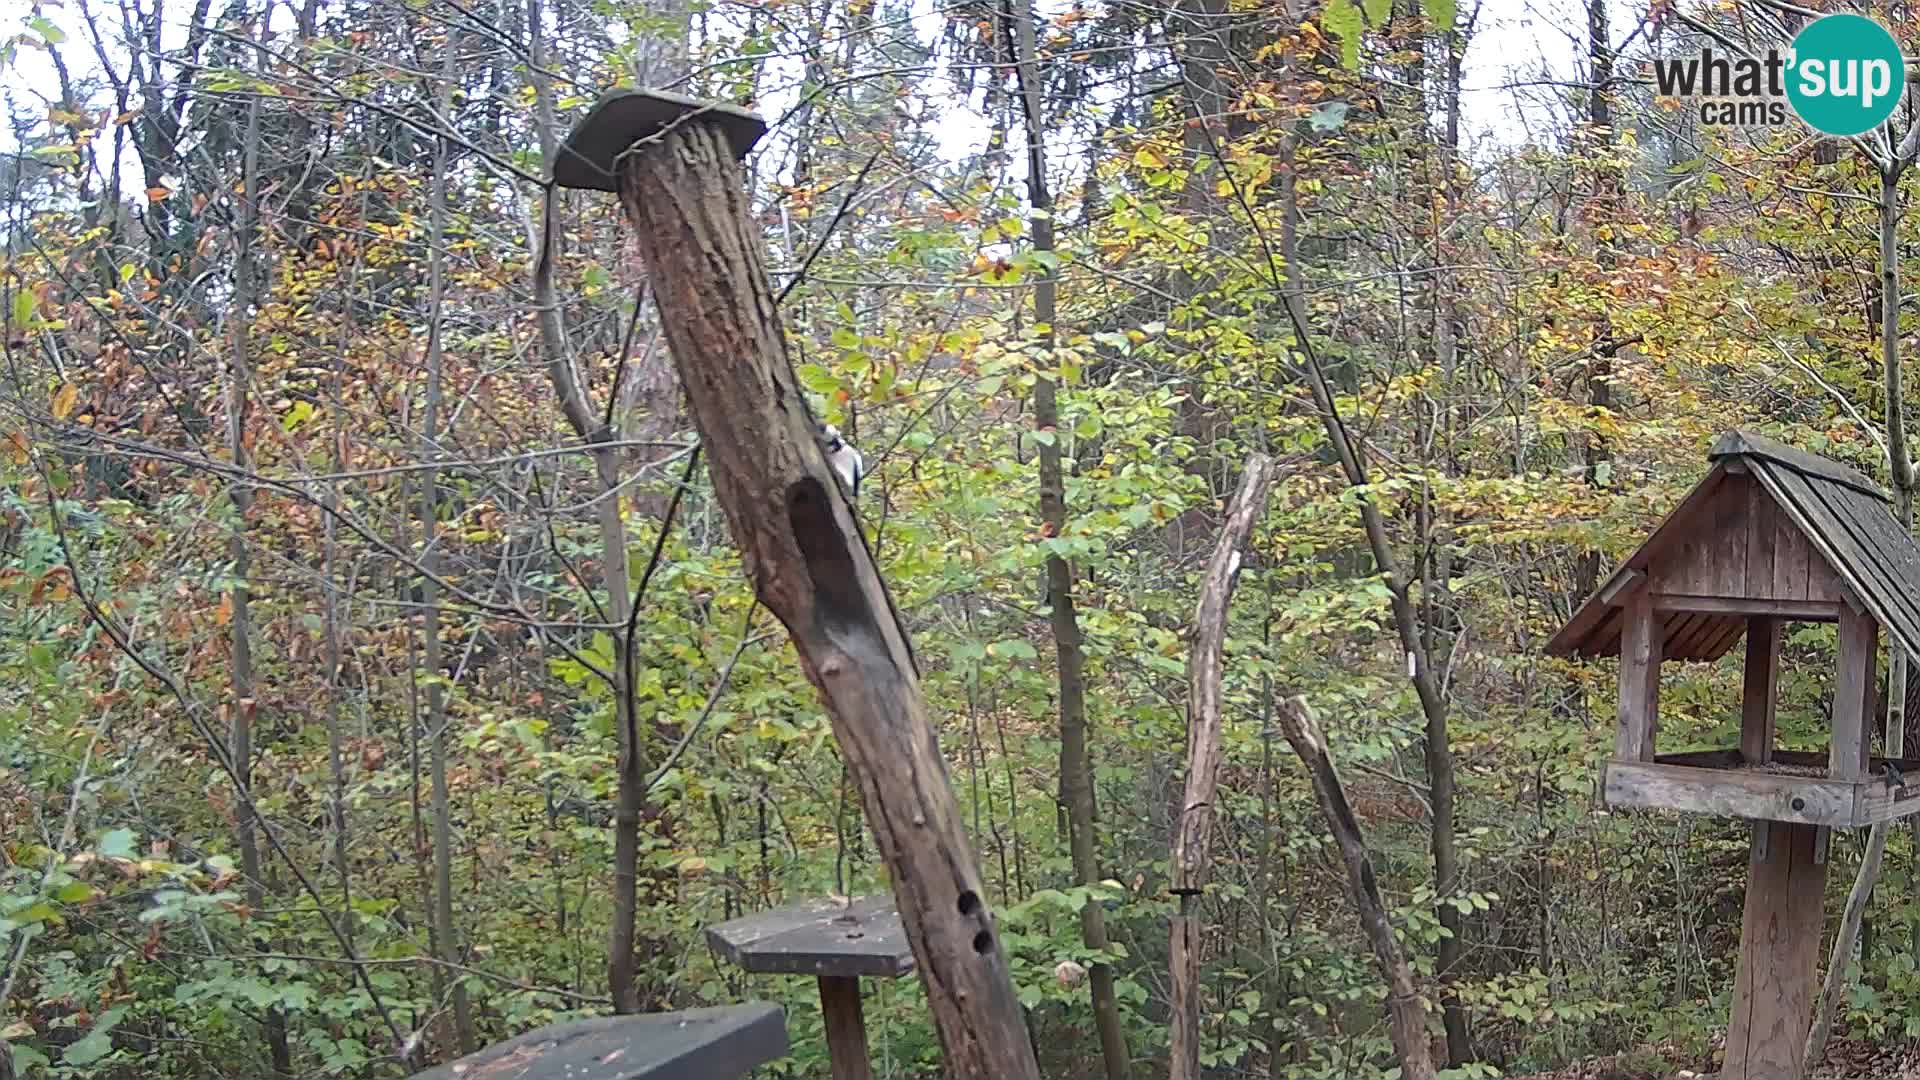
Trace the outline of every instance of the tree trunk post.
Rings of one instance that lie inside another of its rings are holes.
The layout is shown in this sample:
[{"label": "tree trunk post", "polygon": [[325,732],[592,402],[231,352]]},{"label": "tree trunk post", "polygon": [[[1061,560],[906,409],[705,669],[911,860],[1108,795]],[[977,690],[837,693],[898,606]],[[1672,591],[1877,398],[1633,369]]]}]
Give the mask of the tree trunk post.
[{"label": "tree trunk post", "polygon": [[1170,1023],[1170,1080],[1200,1080],[1200,988],[1202,928],[1197,909],[1209,873],[1213,812],[1221,754],[1223,699],[1222,667],[1229,607],[1244,546],[1264,508],[1274,472],[1273,459],[1257,452],[1249,459],[1204,576],[1195,615],[1189,669],[1187,776],[1171,854],[1172,890],[1180,907],[1170,920],[1169,970],[1172,1004]]},{"label": "tree trunk post", "polygon": [[1309,772],[1316,799],[1335,840],[1347,874],[1349,890],[1380,971],[1388,986],[1387,1007],[1390,1035],[1404,1080],[1435,1080],[1436,1073],[1426,1027],[1427,1005],[1419,992],[1382,897],[1362,830],[1351,808],[1326,742],[1303,697],[1293,697],[1276,703],[1275,717],[1283,734]]},{"label": "tree trunk post", "polygon": [[654,285],[663,329],[707,456],[711,478],[759,599],[789,630],[805,673],[821,694],[839,744],[858,782],[866,815],[886,866],[951,1075],[966,1080],[1037,1080],[1038,1069],[983,885],[920,688],[910,645],[862,535],[815,438],[815,425],[791,366],[737,158],[765,128],[760,120],[729,106],[654,93],[609,96],[575,131],[562,155],[591,165],[581,186],[607,188],[613,175]]}]

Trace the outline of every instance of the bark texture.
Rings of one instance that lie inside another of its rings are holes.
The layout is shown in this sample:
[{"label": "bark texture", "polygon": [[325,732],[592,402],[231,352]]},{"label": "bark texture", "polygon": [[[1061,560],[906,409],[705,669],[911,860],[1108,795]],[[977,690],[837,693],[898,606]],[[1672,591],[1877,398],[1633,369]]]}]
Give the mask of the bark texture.
[{"label": "bark texture", "polygon": [[951,1074],[969,1080],[1036,1080],[1038,1071],[1003,951],[918,681],[911,650],[879,574],[813,435],[813,423],[789,359],[739,168],[720,129],[697,120],[674,127],[627,155],[621,193],[653,281],[667,341],[706,453],[715,492],[744,556],[756,594],[791,633],[804,671],[820,692],[838,741],[859,784],[866,815],[887,868]]},{"label": "bark texture", "polygon": [[1426,1031],[1426,1005],[1413,982],[1411,971],[1399,944],[1381,894],[1361,829],[1348,801],[1325,742],[1303,700],[1296,698],[1276,704],[1276,717],[1284,735],[1308,769],[1317,800],[1335,838],[1365,935],[1388,986],[1389,1029],[1404,1080],[1432,1080],[1436,1075]]},{"label": "bark texture", "polygon": [[1200,896],[1209,875],[1215,796],[1221,756],[1223,696],[1223,657],[1229,609],[1244,548],[1265,505],[1275,466],[1270,456],[1255,453],[1248,462],[1204,575],[1192,629],[1193,640],[1188,666],[1189,680],[1187,770],[1181,813],[1172,848],[1172,890],[1179,898],[1178,912],[1171,918],[1169,965],[1172,1006],[1170,1021],[1171,1080],[1197,1080],[1200,1076],[1200,993],[1202,922],[1197,917]]}]

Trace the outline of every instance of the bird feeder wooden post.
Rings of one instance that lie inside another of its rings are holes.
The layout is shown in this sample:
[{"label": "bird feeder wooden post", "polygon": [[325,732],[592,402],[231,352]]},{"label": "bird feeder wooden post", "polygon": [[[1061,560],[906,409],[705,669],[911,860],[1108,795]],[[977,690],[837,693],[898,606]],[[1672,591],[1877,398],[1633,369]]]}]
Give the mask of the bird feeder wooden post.
[{"label": "bird feeder wooden post", "polygon": [[865,1028],[859,980],[863,977],[895,978],[914,971],[914,958],[891,898],[877,897],[847,901],[824,900],[738,918],[707,930],[708,944],[728,961],[749,972],[811,975],[816,977],[833,1080],[872,1080],[873,1075]]},{"label": "bird feeder wooden post", "polygon": [[[1893,647],[1920,657],[1920,547],[1889,513],[1886,495],[1853,469],[1764,438],[1733,430],[1715,442],[1708,474],[1547,645],[1550,653],[1580,657],[1619,656],[1618,712],[1614,755],[1604,768],[1603,793],[1609,806],[1662,808],[1751,819],[1753,827],[1742,931],[1724,1069],[1724,1080],[1802,1080],[1802,1052],[1812,1016],[1822,931],[1828,829],[1861,827],[1920,811],[1920,785],[1908,783],[1920,761],[1869,756],[1876,709],[1876,654],[1882,629]],[[1739,747],[1668,755],[1656,753],[1660,669],[1664,661],[1715,660],[1746,638]],[[1836,622],[1839,642],[1827,753],[1786,752],[1773,746],[1782,626],[1792,622]]]},{"label": "bird feeder wooden post", "polygon": [[729,105],[659,93],[623,91],[605,97],[571,133],[553,169],[556,185],[618,191],[648,271],[667,343],[706,455],[713,486],[761,602],[787,627],[807,676],[820,693],[839,745],[859,785],[865,816],[883,858],[951,1075],[966,1080],[1038,1080],[1037,1064],[943,756],[925,708],[909,643],[881,577],[815,438],[816,426],[792,368],[738,161],[766,128],[761,118]]}]

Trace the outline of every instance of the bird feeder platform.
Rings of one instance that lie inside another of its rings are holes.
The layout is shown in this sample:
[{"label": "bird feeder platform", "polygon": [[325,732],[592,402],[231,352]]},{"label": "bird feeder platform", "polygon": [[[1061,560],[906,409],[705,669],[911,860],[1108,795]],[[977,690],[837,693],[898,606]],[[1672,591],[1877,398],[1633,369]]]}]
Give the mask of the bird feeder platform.
[{"label": "bird feeder platform", "polygon": [[547,1026],[510,1039],[453,1062],[416,1074],[411,1080],[532,1080],[550,1077],[585,1080],[740,1080],[753,1070],[789,1052],[783,1009],[765,1002],[663,1013],[595,1018]]},{"label": "bird feeder platform", "polygon": [[1844,828],[1863,827],[1920,810],[1920,759],[1871,757],[1868,777],[1831,778],[1826,754],[1774,750],[1763,760],[1749,762],[1738,748],[1659,755],[1651,762],[1611,761],[1604,770],[1603,796],[1610,807],[1662,808],[1723,816]]},{"label": "bird feeder platform", "polygon": [[751,973],[813,975],[817,981],[834,1080],[868,1080],[872,1077],[859,984],[860,977],[896,978],[913,972],[915,961],[900,918],[890,897],[871,897],[848,901],[822,900],[744,917],[707,929],[709,946],[726,960]]},{"label": "bird feeder platform", "polygon": [[[1754,828],[1723,1080],[1801,1080],[1823,925],[1828,829],[1873,825],[1920,811],[1920,759],[1873,757],[1869,748],[1880,701],[1876,668],[1880,634],[1909,656],[1920,656],[1920,547],[1890,513],[1885,493],[1847,466],[1749,433],[1732,430],[1715,442],[1706,476],[1548,643],[1548,652],[1569,657],[1619,657],[1616,745],[1603,773],[1603,796],[1611,807],[1655,808],[1749,819]],[[1717,660],[1745,639],[1740,747],[1691,753],[1656,754],[1661,667],[1668,660]],[[1775,720],[1782,628],[1791,622],[1829,622],[1839,627],[1827,753],[1776,750]]]}]

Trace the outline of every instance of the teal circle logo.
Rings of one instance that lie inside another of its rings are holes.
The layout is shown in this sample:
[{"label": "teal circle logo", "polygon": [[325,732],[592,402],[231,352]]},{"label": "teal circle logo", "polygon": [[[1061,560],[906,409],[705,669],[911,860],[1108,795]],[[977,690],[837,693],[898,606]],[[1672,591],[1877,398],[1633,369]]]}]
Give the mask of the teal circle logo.
[{"label": "teal circle logo", "polygon": [[1858,135],[1878,127],[1890,117],[1904,90],[1905,66],[1898,43],[1887,29],[1870,18],[1851,14],[1833,14],[1815,20],[1796,34],[1787,58],[1787,96],[1795,113],[1812,128],[1825,134],[1843,137]]}]

